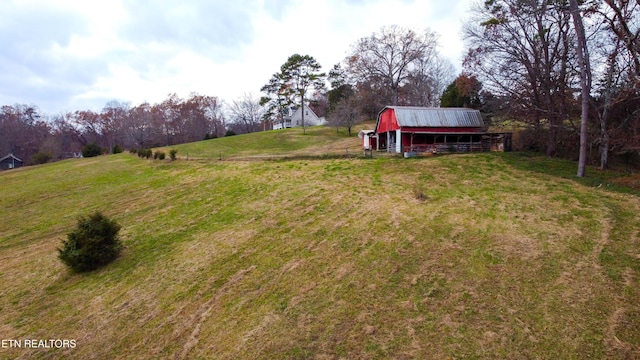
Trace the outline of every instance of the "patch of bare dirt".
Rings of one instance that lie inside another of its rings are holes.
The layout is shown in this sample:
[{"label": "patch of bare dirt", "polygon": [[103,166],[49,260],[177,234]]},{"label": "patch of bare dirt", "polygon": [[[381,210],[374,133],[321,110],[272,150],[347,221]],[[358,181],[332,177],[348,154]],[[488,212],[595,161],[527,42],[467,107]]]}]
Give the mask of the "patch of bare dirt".
[{"label": "patch of bare dirt", "polygon": [[539,241],[526,235],[507,233],[501,235],[495,239],[501,250],[506,256],[510,256],[527,260],[539,259],[543,254],[543,248]]},{"label": "patch of bare dirt", "polygon": [[190,351],[197,345],[202,325],[204,324],[209,317],[211,312],[217,303],[219,299],[226,291],[228,289],[232,287],[236,284],[248,273],[254,270],[257,267],[254,265],[250,267],[239,271],[230,278],[211,299],[200,306],[196,314],[192,315],[192,321],[187,322],[190,324],[194,324],[193,329],[188,339],[185,343],[181,352],[178,358],[183,359],[187,358]]}]

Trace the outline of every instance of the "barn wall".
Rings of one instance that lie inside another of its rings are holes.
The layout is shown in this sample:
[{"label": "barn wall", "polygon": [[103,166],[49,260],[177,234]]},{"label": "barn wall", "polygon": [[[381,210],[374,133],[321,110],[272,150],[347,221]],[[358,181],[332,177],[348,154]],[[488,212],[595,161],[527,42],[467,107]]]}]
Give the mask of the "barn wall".
[{"label": "barn wall", "polygon": [[392,109],[385,109],[379,116],[377,127],[377,133],[379,134],[391,131],[394,131],[400,128],[398,125],[395,114],[395,111]]}]

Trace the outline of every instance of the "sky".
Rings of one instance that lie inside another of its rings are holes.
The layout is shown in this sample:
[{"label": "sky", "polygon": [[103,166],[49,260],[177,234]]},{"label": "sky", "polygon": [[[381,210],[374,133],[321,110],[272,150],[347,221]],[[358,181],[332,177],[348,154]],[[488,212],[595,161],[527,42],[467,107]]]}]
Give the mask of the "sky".
[{"label": "sky", "polygon": [[147,101],[152,104],[160,103],[173,93],[185,99],[192,93],[213,96],[230,102],[246,94],[260,95],[260,89],[290,56],[297,53],[314,57],[327,72],[349,54],[353,44],[359,39],[380,31],[382,26],[396,25],[422,32],[427,28],[439,34],[439,54],[450,60],[459,71],[464,47],[461,38],[462,21],[468,16],[471,0],[180,0],[0,0],[0,105],[26,104],[37,106],[41,113],[52,115],[77,110],[100,111],[111,100],[130,103],[133,107]]}]

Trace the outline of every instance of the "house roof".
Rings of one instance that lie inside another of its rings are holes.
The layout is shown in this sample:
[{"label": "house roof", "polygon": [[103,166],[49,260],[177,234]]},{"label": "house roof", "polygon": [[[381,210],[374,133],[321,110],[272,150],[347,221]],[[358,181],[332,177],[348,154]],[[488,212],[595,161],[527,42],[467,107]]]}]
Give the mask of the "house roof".
[{"label": "house roof", "polygon": [[23,162],[22,160],[16,157],[12,154],[10,154],[2,158],[0,158],[0,162],[1,162],[8,159],[12,158],[17,161],[22,162]]},{"label": "house roof", "polygon": [[395,114],[395,119],[399,127],[463,127],[467,128],[474,127],[482,127],[484,124],[479,110],[464,108],[436,108],[414,107],[392,106],[386,106],[379,114],[379,118],[387,109],[392,109]]},{"label": "house roof", "polygon": [[[302,113],[300,112],[302,111],[300,106],[290,106],[285,110],[282,112],[289,112],[285,114],[283,114],[285,118],[292,118],[296,117],[298,113]],[[318,117],[317,115],[308,105],[304,104],[304,109],[309,110],[317,119]]]}]

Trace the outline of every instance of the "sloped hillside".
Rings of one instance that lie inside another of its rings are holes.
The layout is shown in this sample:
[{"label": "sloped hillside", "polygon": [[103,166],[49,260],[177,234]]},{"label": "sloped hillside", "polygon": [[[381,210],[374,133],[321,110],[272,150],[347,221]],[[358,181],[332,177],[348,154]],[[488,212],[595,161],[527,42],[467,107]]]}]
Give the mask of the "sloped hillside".
[{"label": "sloped hillside", "polygon": [[[0,173],[0,210],[0,339],[7,340],[0,349],[0,358],[87,359],[211,359],[564,358],[640,358],[640,201],[637,195],[613,191],[613,186],[584,185],[557,175],[574,172],[573,164],[517,154],[488,153],[411,159],[393,158],[304,158],[272,161],[216,160],[216,141],[226,140],[230,157],[260,155],[247,144],[266,142],[267,133],[212,140],[179,147],[179,161],[142,160],[130,154],[72,160]],[[104,269],[84,275],[71,274],[56,257],[56,249],[74,224],[77,216],[99,209],[122,224],[123,255]],[[25,348],[27,340],[74,339],[75,348]],[[331,146],[329,141],[305,149]],[[337,134],[334,141],[346,141],[343,135]],[[198,161],[185,161],[186,152]]]},{"label": "sloped hillside", "polygon": [[294,128],[224,137],[160,149],[168,152],[170,148],[178,150],[178,155],[183,158],[215,160],[240,160],[277,159],[297,157],[306,157],[355,155],[361,153],[361,141],[357,136],[358,131],[364,128],[371,129],[375,128],[375,122],[368,122],[352,128],[352,135],[349,136],[344,128],[338,129],[322,126],[308,127],[304,133],[301,128]]}]

